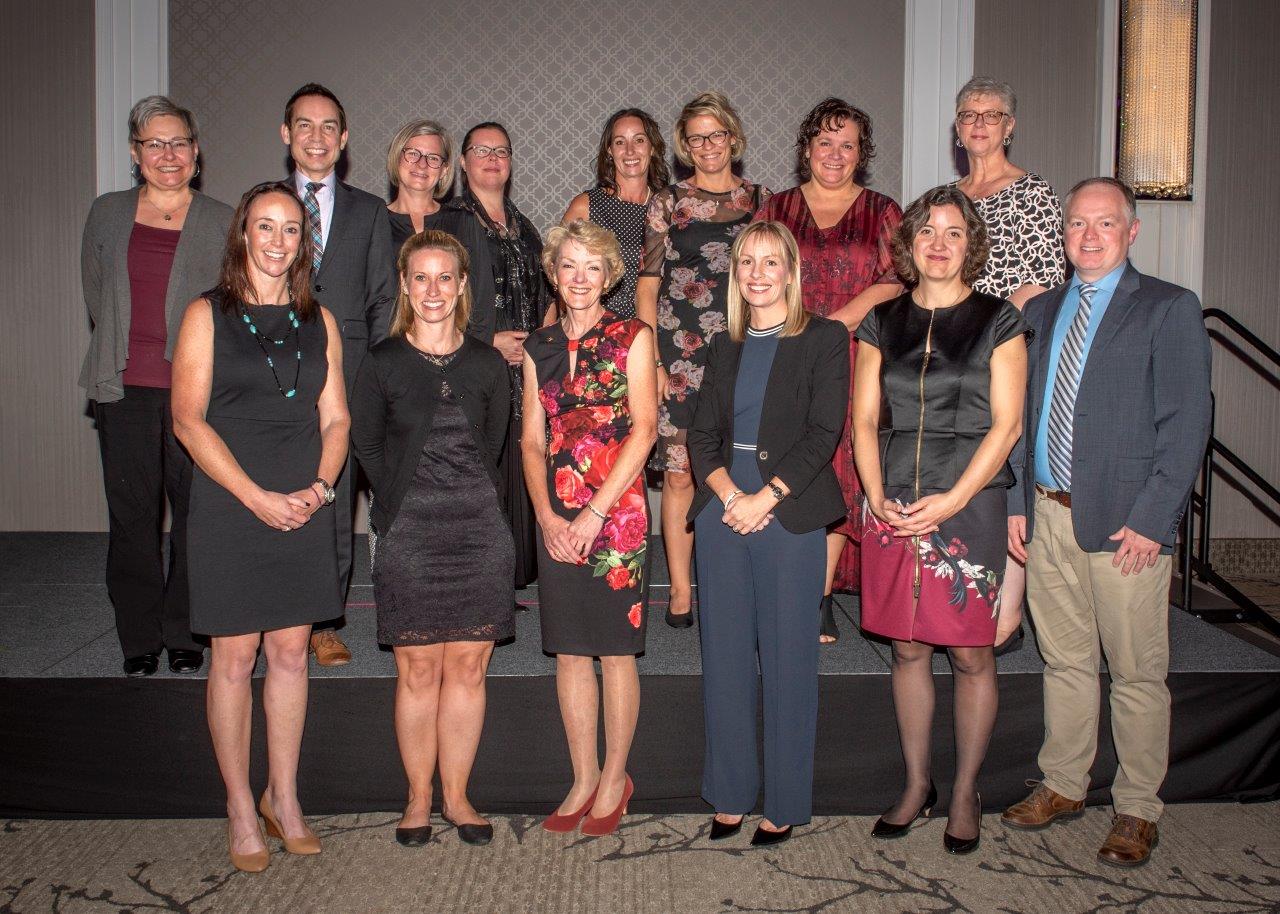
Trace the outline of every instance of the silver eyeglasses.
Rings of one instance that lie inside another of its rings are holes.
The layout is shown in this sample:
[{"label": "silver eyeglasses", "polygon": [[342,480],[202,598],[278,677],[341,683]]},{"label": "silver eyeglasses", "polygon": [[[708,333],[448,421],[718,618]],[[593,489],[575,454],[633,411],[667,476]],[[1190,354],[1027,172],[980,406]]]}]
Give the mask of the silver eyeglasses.
[{"label": "silver eyeglasses", "polygon": [[693,134],[689,134],[685,136],[685,141],[689,148],[700,148],[708,141],[714,146],[718,146],[723,145],[730,136],[729,131],[721,129],[705,135]]},{"label": "silver eyeglasses", "polygon": [[467,152],[473,152],[477,158],[488,158],[491,154],[500,159],[507,159],[511,157],[512,153],[512,149],[506,146],[492,147],[481,145],[473,145],[464,150],[464,154]]},{"label": "silver eyeglasses", "polygon": [[973,125],[980,116],[986,125],[993,126],[1001,123],[1009,115],[1003,111],[991,110],[980,112],[969,110],[963,110],[958,112],[955,119],[957,123],[965,125]]},{"label": "silver eyeglasses", "polygon": [[192,152],[194,145],[192,137],[176,137],[170,140],[163,140],[155,138],[145,140],[135,137],[132,141],[138,144],[143,151],[151,155],[160,155],[168,148],[175,156],[185,156]]},{"label": "silver eyeglasses", "polygon": [[441,156],[435,153],[423,152],[415,148],[407,147],[402,150],[401,157],[404,162],[410,165],[416,164],[420,161],[424,161],[427,166],[431,168],[442,168],[446,160]]}]

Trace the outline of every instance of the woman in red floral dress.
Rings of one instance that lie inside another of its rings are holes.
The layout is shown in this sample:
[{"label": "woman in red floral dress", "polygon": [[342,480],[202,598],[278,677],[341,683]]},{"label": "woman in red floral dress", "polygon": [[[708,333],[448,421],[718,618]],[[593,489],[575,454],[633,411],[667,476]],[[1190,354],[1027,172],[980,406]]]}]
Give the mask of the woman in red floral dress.
[{"label": "woman in red floral dress", "polygon": [[[550,231],[542,260],[560,299],[562,320],[531,333],[525,342],[523,455],[526,480],[537,521],[541,561],[539,588],[543,651],[557,655],[557,688],[574,770],[574,784],[559,808],[543,825],[550,831],[572,831],[581,821],[583,834],[604,835],[615,829],[634,788],[625,768],[638,714],[639,686],[635,655],[644,651],[648,511],[642,469],[657,434],[657,386],[653,332],[642,320],[622,320],[603,308],[602,297],[624,274],[616,236],[591,222],[579,220]],[[599,764],[596,725],[600,697],[593,661],[600,657],[605,693],[606,758]]]},{"label": "woman in red floral dress", "polygon": [[[903,217],[900,207],[890,197],[864,187],[857,180],[875,152],[869,115],[839,98],[829,98],[819,103],[803,120],[796,139],[800,185],[773,196],[756,214],[755,220],[781,221],[795,236],[801,255],[804,306],[808,311],[843,322],[852,334],[872,307],[901,293],[890,250],[891,237]],[[861,524],[862,491],[855,469],[851,441],[851,427],[848,419],[832,464],[849,511],[843,521],[827,529],[827,574],[821,608],[821,642],[832,642],[838,639],[831,591],[858,591],[860,583],[859,539]],[[857,343],[850,339],[851,379]]]}]

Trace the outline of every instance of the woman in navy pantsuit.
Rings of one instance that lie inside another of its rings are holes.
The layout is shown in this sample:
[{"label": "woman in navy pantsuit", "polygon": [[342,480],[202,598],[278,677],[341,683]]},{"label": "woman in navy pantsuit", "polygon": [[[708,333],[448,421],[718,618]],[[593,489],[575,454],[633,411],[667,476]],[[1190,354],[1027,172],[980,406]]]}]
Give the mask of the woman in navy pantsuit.
[{"label": "woman in navy pantsuit", "polygon": [[788,839],[793,826],[810,820],[817,705],[818,618],[811,609],[825,588],[825,528],[847,511],[831,463],[844,422],[849,389],[848,333],[844,325],[805,312],[801,300],[799,256],[795,240],[782,223],[765,221],[749,225],[734,243],[728,298],[728,332],[713,339],[688,445],[698,488],[688,516],[695,523],[706,731],[703,796],[716,810],[710,837],[717,840],[736,833],[758,797],[760,776],[756,759],[757,651],[764,698],[764,818],[751,841],[758,846]]}]

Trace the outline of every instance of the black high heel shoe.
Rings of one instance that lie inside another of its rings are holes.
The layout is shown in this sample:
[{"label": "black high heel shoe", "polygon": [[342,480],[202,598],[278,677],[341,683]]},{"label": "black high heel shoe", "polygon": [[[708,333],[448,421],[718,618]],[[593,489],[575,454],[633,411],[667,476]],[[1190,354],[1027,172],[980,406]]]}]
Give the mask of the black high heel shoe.
[{"label": "black high heel shoe", "polygon": [[739,832],[745,819],[745,816],[741,816],[736,823],[724,823],[713,817],[710,828],[709,839],[713,841],[720,840],[733,836]]},{"label": "black high heel shoe", "polygon": [[1015,652],[1020,649],[1023,645],[1025,635],[1023,627],[1021,625],[1003,641],[994,647],[994,656],[999,656]]},{"label": "black high heel shoe", "polygon": [[832,594],[827,594],[822,597],[820,605],[820,635],[831,638],[830,642],[819,642],[825,644],[837,643],[840,635],[836,621],[833,598]]},{"label": "black high heel shoe", "polygon": [[982,810],[981,795],[977,793],[978,827],[978,833],[972,839],[961,839],[954,836],[944,830],[943,841],[945,850],[949,853],[955,855],[963,855],[971,853],[977,849],[980,843],[981,835],[981,814]]},{"label": "black high heel shoe", "polygon": [[931,780],[928,793],[924,803],[913,818],[905,823],[900,824],[887,821],[883,816],[878,819],[871,832],[872,837],[880,839],[892,839],[904,836],[916,820],[921,817],[928,818],[938,799],[938,795],[935,784]]},{"label": "black high heel shoe", "polygon": [[691,627],[694,623],[693,598],[691,594],[688,612],[677,614],[671,611],[669,601],[665,614],[665,621],[668,626],[679,629]]},{"label": "black high heel shoe", "polygon": [[782,829],[776,831],[765,829],[761,823],[757,828],[751,839],[750,844],[757,847],[774,845],[786,842],[791,836],[794,827],[789,825]]}]

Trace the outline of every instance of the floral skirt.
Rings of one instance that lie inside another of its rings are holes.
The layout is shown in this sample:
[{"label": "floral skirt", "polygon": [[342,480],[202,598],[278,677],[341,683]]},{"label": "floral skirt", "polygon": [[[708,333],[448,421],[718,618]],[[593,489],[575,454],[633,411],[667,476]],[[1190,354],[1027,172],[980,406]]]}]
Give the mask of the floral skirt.
[{"label": "floral skirt", "polygon": [[[899,641],[917,641],[947,647],[977,647],[994,645],[998,600],[1007,558],[1007,505],[1005,489],[987,489],[978,493],[961,512],[943,523],[940,530],[921,540],[893,537],[893,530],[864,506],[862,536],[861,626],[866,631]],[[886,489],[886,498],[898,498],[905,504],[913,501],[910,489]],[[918,598],[914,588],[918,573]]]}]

